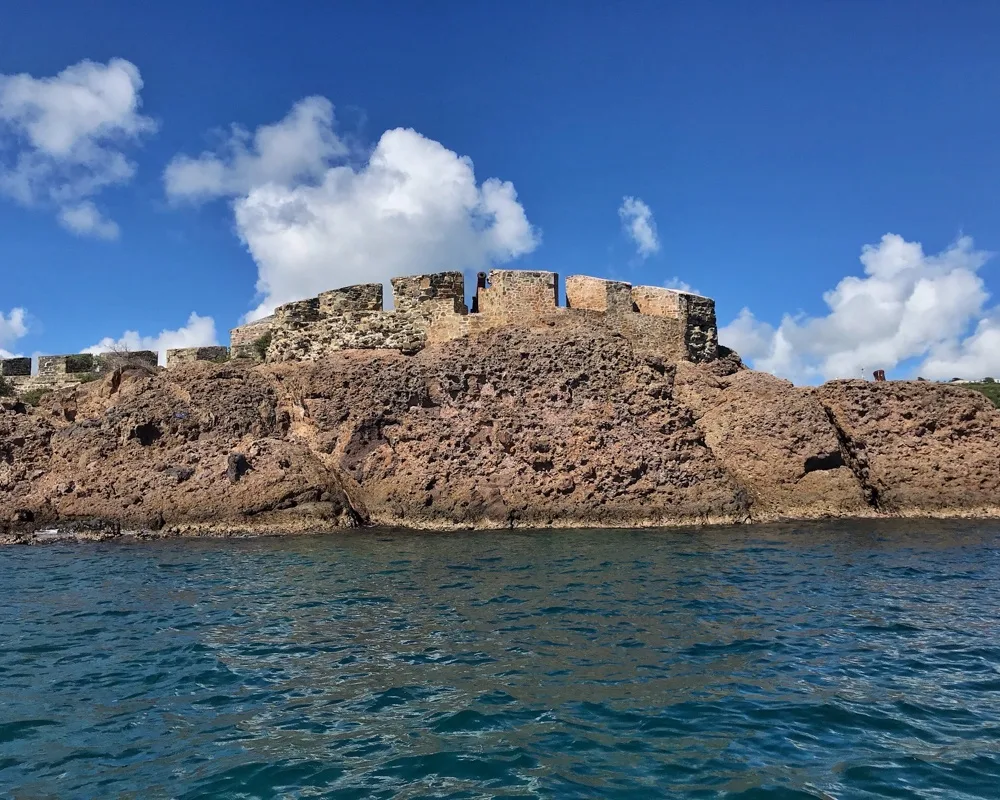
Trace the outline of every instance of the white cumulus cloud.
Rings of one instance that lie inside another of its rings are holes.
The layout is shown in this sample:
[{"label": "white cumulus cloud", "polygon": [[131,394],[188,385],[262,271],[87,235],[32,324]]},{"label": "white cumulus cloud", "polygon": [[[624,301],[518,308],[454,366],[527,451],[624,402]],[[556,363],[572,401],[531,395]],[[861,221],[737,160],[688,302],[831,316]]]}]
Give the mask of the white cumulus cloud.
[{"label": "white cumulus cloud", "polygon": [[919,242],[909,242],[894,234],[886,234],[877,245],[865,245],[860,258],[866,276],[847,276],[822,296],[830,312],[823,316],[785,315],[777,328],[757,318],[745,307],[734,321],[720,330],[720,342],[736,350],[756,367],[803,383],[840,377],[860,377],[877,369],[892,370],[903,361],[922,359],[915,372],[927,378],[980,377],[1000,370],[1000,357],[991,354],[991,343],[1000,340],[1000,317],[995,310],[983,310],[989,296],[978,272],[992,254],[976,249],[971,238],[964,236],[940,253],[927,255]]},{"label": "white cumulus cloud", "polygon": [[212,317],[202,316],[192,312],[189,317],[186,325],[176,330],[164,330],[155,336],[144,336],[135,331],[126,331],[120,338],[106,337],[94,345],[86,348],[80,352],[97,354],[104,352],[126,350],[130,351],[149,350],[158,352],[161,364],[165,364],[165,354],[167,349],[210,346],[218,344],[214,321]]},{"label": "white cumulus cloud", "polygon": [[9,358],[14,357],[14,353],[6,349],[8,346],[12,347],[15,341],[26,335],[28,331],[26,312],[23,308],[16,307],[7,313],[0,311],[0,358]]},{"label": "white cumulus cloud", "polygon": [[75,233],[109,239],[118,236],[117,224],[103,218],[90,199],[105,187],[130,181],[137,168],[122,149],[157,127],[153,121],[139,113],[142,82],[138,68],[128,61],[116,57],[105,64],[84,60],[51,77],[36,78],[28,74],[0,75],[0,192],[22,205],[56,207],[62,225]]},{"label": "white cumulus cloud", "polygon": [[82,235],[87,235],[103,239],[112,240],[117,238],[120,232],[119,227],[115,222],[104,217],[92,201],[87,200],[72,206],[67,206],[60,210],[58,218],[61,225],[72,232]]},{"label": "white cumulus cloud", "polygon": [[301,181],[321,178],[331,159],[348,155],[348,147],[334,131],[334,108],[325,97],[306,97],[295,104],[287,116],[278,123],[260,126],[254,134],[235,124],[220,153],[204,152],[197,159],[182,155],[173,159],[165,170],[164,179],[167,193],[172,199],[203,200],[219,196],[247,194],[258,186],[273,183],[288,185]]},{"label": "white cumulus cloud", "polygon": [[625,196],[618,212],[625,232],[636,245],[638,255],[643,259],[659,251],[660,244],[652,211],[648,205],[638,198]]},{"label": "white cumulus cloud", "polygon": [[325,99],[314,97],[299,101],[281,122],[260,127],[253,135],[238,130],[220,153],[175,157],[164,173],[166,191],[173,200],[231,197],[237,231],[258,266],[257,290],[263,299],[247,318],[260,318],[280,304],[310,296],[328,289],[360,282],[384,282],[397,275],[460,269],[480,269],[515,258],[535,249],[540,234],[530,225],[512,184],[493,178],[477,183],[472,161],[411,129],[386,130],[370,154],[359,163],[349,163],[349,149],[335,132],[332,106]]}]

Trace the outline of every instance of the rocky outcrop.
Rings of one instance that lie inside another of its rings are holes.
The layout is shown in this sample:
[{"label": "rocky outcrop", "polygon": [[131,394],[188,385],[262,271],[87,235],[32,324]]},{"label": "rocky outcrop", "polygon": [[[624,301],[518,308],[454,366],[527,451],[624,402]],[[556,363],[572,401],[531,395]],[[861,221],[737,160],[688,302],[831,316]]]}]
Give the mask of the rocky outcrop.
[{"label": "rocky outcrop", "polygon": [[104,536],[135,529],[151,535],[309,531],[368,524],[435,527],[639,526],[889,514],[961,515],[998,513],[1000,484],[1000,414],[978,393],[927,383],[841,381],[811,389],[745,369],[734,353],[706,363],[672,362],[620,333],[568,315],[433,344],[415,354],[344,350],[313,362],[267,364],[195,362],[157,371],[122,369],[93,382],[51,393],[35,409],[10,400],[0,404],[0,539],[28,542],[36,529],[81,530]]}]

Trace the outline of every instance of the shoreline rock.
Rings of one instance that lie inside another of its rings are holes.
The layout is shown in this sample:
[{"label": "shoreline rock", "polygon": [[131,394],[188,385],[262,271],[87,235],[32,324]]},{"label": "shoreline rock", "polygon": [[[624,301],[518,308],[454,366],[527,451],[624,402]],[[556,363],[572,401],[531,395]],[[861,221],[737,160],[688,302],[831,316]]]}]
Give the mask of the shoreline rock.
[{"label": "shoreline rock", "polygon": [[559,315],[427,346],[418,353],[343,350],[315,362],[265,364],[196,362],[165,370],[119,370],[101,380],[55,391],[33,408],[17,402],[0,402],[0,543],[35,541],[34,531],[60,531],[42,540],[304,533],[365,526],[447,530],[522,528],[664,527],[833,518],[916,517],[1000,517],[1000,414],[984,396],[966,389],[924,382],[837,381],[806,388],[744,368],[734,352],[707,363],[675,362],[611,330]]}]

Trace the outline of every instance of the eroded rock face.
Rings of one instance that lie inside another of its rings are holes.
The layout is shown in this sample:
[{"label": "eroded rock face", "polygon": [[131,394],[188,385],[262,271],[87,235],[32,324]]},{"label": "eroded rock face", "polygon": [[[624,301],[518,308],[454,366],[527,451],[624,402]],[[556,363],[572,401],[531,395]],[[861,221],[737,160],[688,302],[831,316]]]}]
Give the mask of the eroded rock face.
[{"label": "eroded rock face", "polygon": [[513,325],[428,347],[416,354],[344,350],[316,362],[265,365],[194,363],[170,370],[117,372],[100,381],[54,392],[35,410],[7,400],[0,404],[0,531],[8,541],[33,528],[75,526],[114,533],[121,527],[169,533],[320,531],[359,523],[432,527],[626,526],[876,514],[994,514],[1000,483],[1000,417],[985,398],[966,390],[926,383],[846,381],[806,388],[744,369],[735,353],[707,363],[671,363],[612,331],[569,318],[526,329]]},{"label": "eroded rock face", "polygon": [[626,525],[738,518],[745,514],[745,499],[706,445],[687,408],[673,399],[673,365],[637,356],[623,337],[581,326],[567,326],[540,334],[509,327],[428,349],[412,357],[389,353],[338,358],[274,371],[301,403],[301,415],[317,451],[326,452],[360,489],[370,520],[376,523],[410,525]]},{"label": "eroded rock face", "polygon": [[[289,418],[280,410],[274,382],[265,374],[245,368],[199,364],[177,369],[177,379],[165,372],[122,374],[46,397],[39,409],[21,412],[0,410],[0,523],[15,522],[19,509],[30,510],[37,525],[53,525],[69,520],[95,520],[138,529],[224,529],[233,522],[248,530],[265,530],[272,526],[295,529],[306,506],[311,524],[322,519],[335,526],[356,521],[336,479],[304,444],[285,438]],[[237,484],[230,481],[230,455],[237,450],[247,455]]]},{"label": "eroded rock face", "polygon": [[851,458],[858,462],[856,470],[872,504],[886,513],[921,514],[964,512],[995,515],[1000,507],[1000,414],[983,394],[965,388],[921,382],[868,383],[858,380],[829,382],[814,391],[835,424]]},{"label": "eroded rock face", "polygon": [[769,374],[739,369],[728,375],[706,375],[707,370],[681,364],[677,395],[697,410],[697,423],[714,455],[750,494],[753,517],[766,518],[781,516],[804,518],[822,516],[867,515],[872,509],[845,455],[836,430],[810,388],[797,387]]}]

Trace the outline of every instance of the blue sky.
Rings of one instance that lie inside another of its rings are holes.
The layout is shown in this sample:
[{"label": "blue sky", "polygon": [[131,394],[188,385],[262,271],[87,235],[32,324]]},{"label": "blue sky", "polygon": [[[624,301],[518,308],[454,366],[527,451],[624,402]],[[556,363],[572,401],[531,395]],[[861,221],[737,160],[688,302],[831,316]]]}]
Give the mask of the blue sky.
[{"label": "blue sky", "polygon": [[[417,268],[495,265],[598,275],[657,285],[679,280],[716,299],[724,337],[755,365],[806,383],[884,366],[897,376],[1000,373],[1000,322],[990,295],[997,287],[1000,152],[997,147],[1000,4],[886,1],[874,3],[728,2],[677,4],[650,2],[348,4],[232,2],[166,4],[41,2],[5,9],[0,39],[0,176],[0,349],[21,353],[76,351],[133,330],[161,345],[220,339],[245,315],[312,289],[385,277],[384,270],[412,259]],[[94,130],[72,96],[49,90],[79,81],[100,89],[131,74],[135,106],[116,109]],[[649,208],[658,246],[638,247],[619,212],[628,197]],[[418,176],[403,194],[410,223],[385,219],[397,171]],[[281,140],[264,153],[254,137],[261,125]],[[91,73],[63,73],[89,59]]]}]

